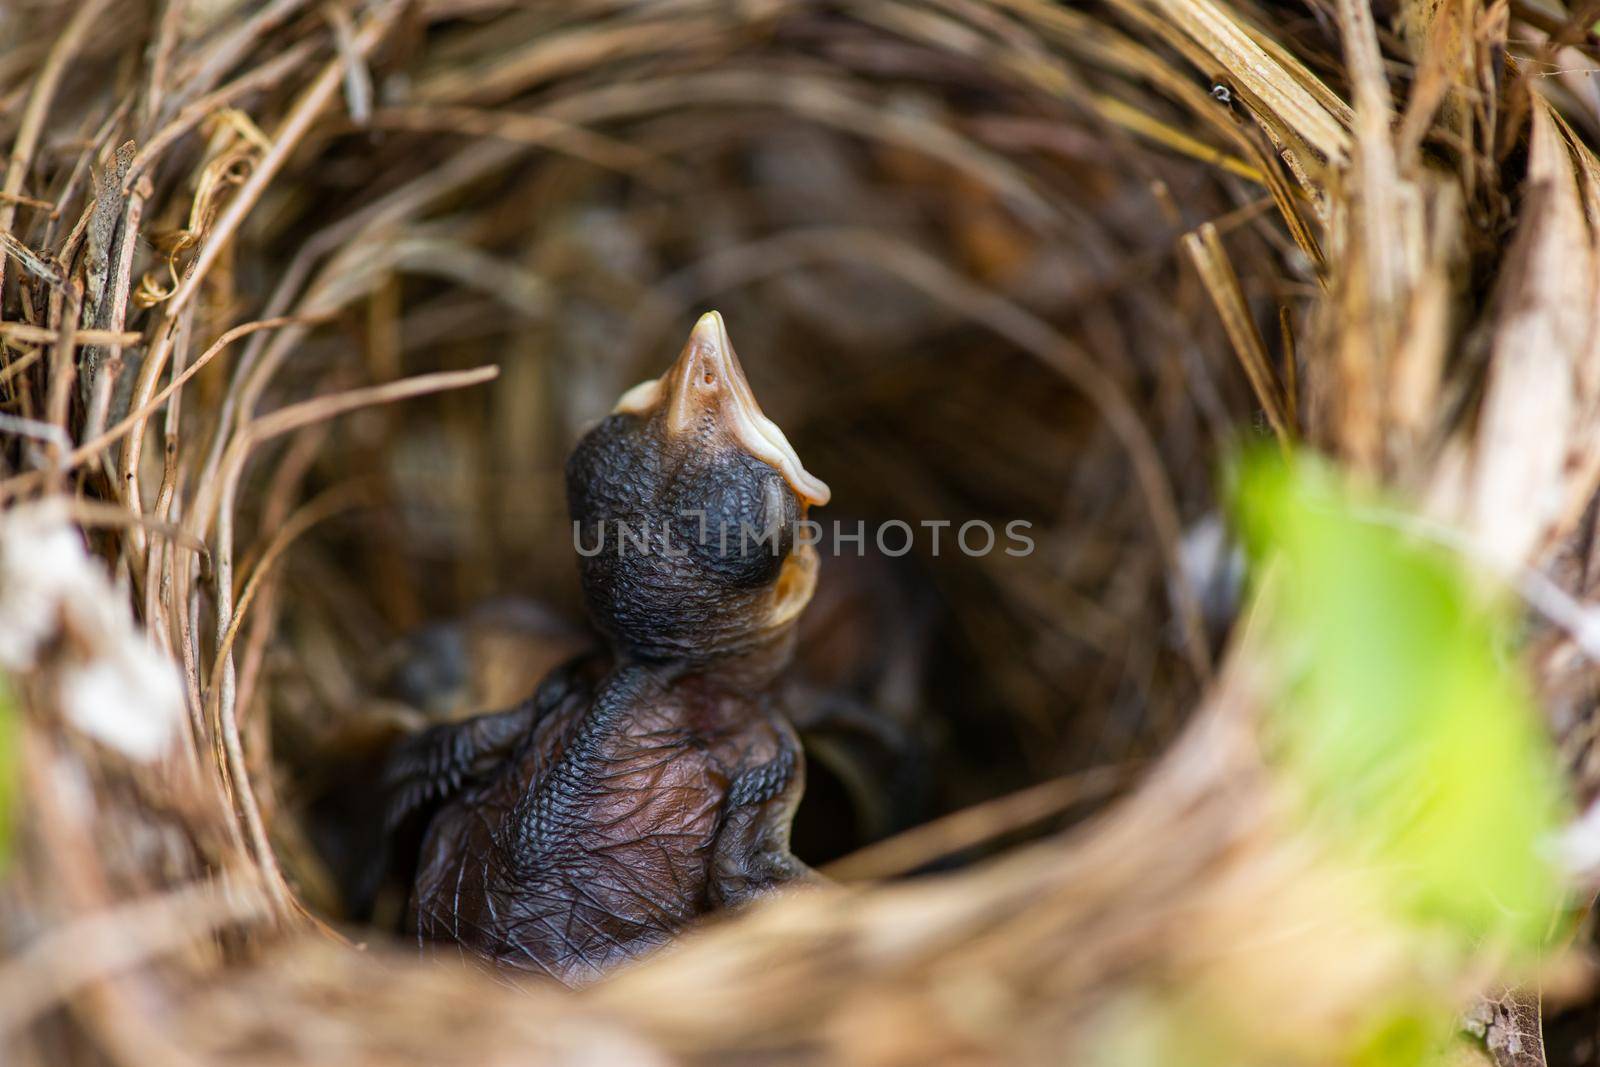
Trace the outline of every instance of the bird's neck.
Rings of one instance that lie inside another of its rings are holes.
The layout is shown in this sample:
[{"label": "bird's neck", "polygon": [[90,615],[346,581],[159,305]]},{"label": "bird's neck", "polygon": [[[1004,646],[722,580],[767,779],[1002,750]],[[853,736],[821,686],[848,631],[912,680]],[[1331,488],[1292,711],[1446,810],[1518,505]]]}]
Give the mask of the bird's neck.
[{"label": "bird's neck", "polygon": [[763,635],[738,647],[704,655],[662,661],[637,659],[620,652],[617,656],[618,671],[641,672],[663,686],[670,686],[679,678],[691,674],[712,682],[725,690],[754,697],[769,689],[792,660],[795,643],[794,627],[785,627],[776,632]]}]

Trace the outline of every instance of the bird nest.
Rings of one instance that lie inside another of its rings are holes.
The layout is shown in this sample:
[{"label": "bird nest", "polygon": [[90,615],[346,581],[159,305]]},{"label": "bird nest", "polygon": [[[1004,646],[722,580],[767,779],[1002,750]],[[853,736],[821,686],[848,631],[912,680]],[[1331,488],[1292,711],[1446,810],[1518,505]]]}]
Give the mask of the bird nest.
[{"label": "bird nest", "polygon": [[[669,0],[648,4],[479,0],[18,2],[0,14],[0,140],[11,146],[0,194],[0,667],[0,811],[5,817],[0,1026],[14,1063],[1027,1062],[1325,1062],[1408,1046],[1378,1006],[1436,1000],[1459,1008],[1530,973],[1489,942],[1457,955],[1423,955],[1304,827],[1260,729],[1274,691],[1223,530],[1221,468],[1242,441],[1319,450],[1469,545],[1474,566],[1523,589],[1534,682],[1583,795],[1593,636],[1583,612],[1600,449],[1600,172],[1590,7],[1406,2],[1382,14],[1351,0],[1107,0],[1068,8],[1035,0]],[[506,988],[477,970],[421,960],[381,930],[348,923],[314,821],[317,799],[373,739],[515,695],[584,638],[560,475],[564,454],[629,385],[659,373],[700,311],[720,309],[766,409],[834,494],[821,519],[916,531],[914,550],[826,560],[801,659],[865,664],[842,682],[909,741],[920,784],[873,816],[822,751],[796,840],[835,882],[718,919],[582,992]],[[453,671],[498,641],[510,666],[425,708],[406,672]],[[1509,993],[1485,1009],[1490,1049],[1536,1046],[1537,1002]],[[967,553],[950,539],[967,522],[1027,523],[1034,551]]]}]

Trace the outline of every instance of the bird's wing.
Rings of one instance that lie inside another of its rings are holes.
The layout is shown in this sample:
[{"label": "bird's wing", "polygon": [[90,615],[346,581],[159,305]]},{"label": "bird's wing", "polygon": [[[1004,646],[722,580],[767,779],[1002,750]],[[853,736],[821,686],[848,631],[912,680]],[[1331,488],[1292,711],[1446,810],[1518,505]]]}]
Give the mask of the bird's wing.
[{"label": "bird's wing", "polygon": [[594,657],[585,654],[552,671],[532,698],[510,709],[432,726],[400,742],[388,757],[382,788],[387,799],[387,829],[392,835],[419,814],[428,811],[473,785],[486,783],[498,774],[541,719],[567,702],[581,696],[594,670]]},{"label": "bird's wing", "polygon": [[346,814],[347,831],[341,839],[347,855],[339,857],[339,877],[348,913],[355,919],[369,918],[380,895],[388,885],[409,892],[426,829],[440,806],[467,789],[489,782],[516,754],[519,744],[530,735],[540,720],[578,692],[596,668],[585,655],[552,671],[533,698],[506,710],[433,726],[398,741],[383,758],[374,782],[359,789],[359,810]]}]

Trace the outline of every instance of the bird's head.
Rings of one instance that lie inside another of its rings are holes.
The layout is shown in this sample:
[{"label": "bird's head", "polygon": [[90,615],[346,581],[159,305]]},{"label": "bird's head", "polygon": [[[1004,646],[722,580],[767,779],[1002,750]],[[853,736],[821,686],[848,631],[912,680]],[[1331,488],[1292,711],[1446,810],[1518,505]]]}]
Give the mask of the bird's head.
[{"label": "bird's head", "polygon": [[660,377],[630,389],[606,418],[580,440],[566,466],[568,497],[586,597],[594,621],[623,652],[646,659],[703,661],[768,645],[787,634],[814,590],[819,556],[798,530],[810,506],[827,503],[829,487],[806,471],[781,430],[760,411],[719,314],[702,315],[674,364]]}]

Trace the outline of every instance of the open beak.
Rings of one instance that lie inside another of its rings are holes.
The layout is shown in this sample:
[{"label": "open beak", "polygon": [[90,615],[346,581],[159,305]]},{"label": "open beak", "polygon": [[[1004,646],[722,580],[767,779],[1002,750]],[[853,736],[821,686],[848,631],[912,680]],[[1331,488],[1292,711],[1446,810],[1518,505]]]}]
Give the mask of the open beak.
[{"label": "open beak", "polygon": [[665,406],[666,429],[670,435],[699,434],[706,428],[718,429],[753,457],[777,469],[804,504],[825,505],[831,497],[829,486],[806,471],[780,428],[762,413],[729,339],[723,319],[717,311],[709,311],[698,320],[678,358],[664,375],[629,389],[617,403],[614,412],[648,415]]}]

